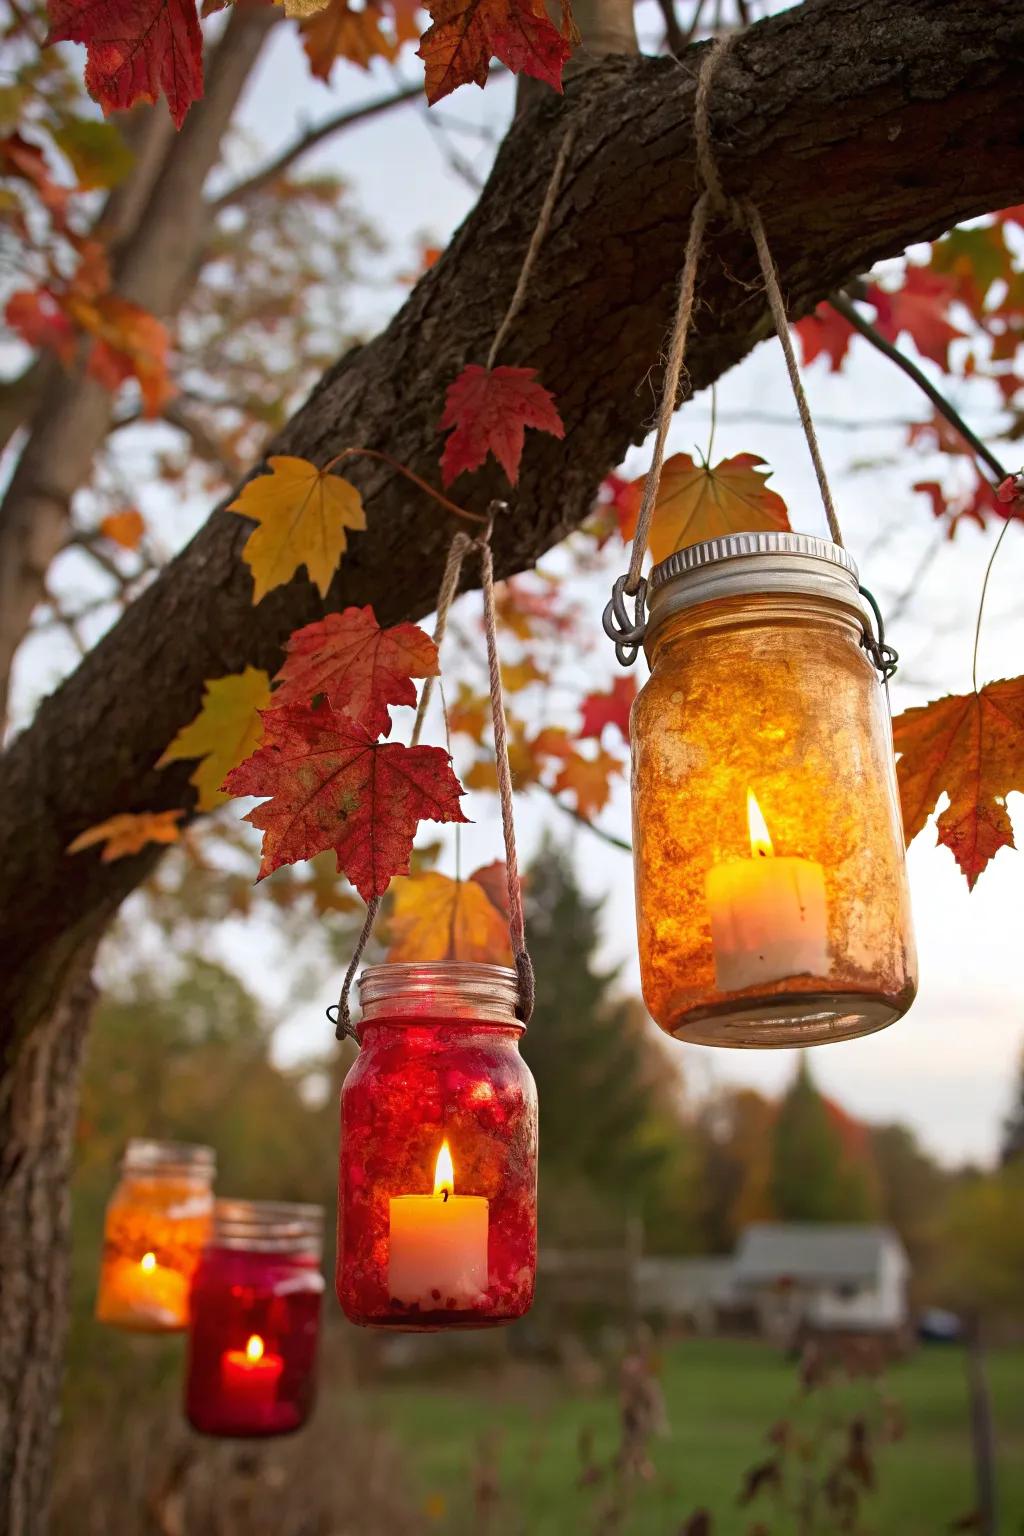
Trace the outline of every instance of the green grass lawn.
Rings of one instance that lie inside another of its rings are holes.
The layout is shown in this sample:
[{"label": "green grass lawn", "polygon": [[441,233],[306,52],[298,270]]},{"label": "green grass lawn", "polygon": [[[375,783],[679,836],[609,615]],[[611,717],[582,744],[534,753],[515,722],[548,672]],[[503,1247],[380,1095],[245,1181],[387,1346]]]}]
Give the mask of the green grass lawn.
[{"label": "green grass lawn", "polygon": [[[357,1394],[355,1411],[362,1421],[381,1425],[405,1447],[420,1499],[444,1532],[482,1530],[480,1519],[472,1513],[473,1446],[490,1443],[498,1470],[499,1496],[486,1531],[552,1536],[613,1529],[600,1523],[600,1512],[613,1490],[609,1480],[578,1488],[580,1434],[589,1430],[597,1459],[610,1457],[618,1442],[618,1404],[614,1387],[575,1396],[543,1373],[496,1370],[453,1384],[397,1382]],[[654,1477],[637,1485],[618,1530],[628,1536],[675,1536],[696,1507],[713,1513],[713,1536],[747,1536],[761,1520],[770,1536],[784,1536],[796,1528],[768,1492],[741,1510],[736,1497],[745,1471],[773,1454],[766,1431],[794,1409],[796,1386],[793,1367],[776,1352],[757,1343],[701,1339],[675,1343],[665,1348],[660,1365],[670,1433],[653,1444]],[[890,1372],[884,1388],[903,1410],[905,1434],[877,1451],[877,1491],[864,1506],[862,1528],[886,1536],[938,1536],[974,1505],[963,1356],[957,1348],[925,1348]],[[1000,1536],[1024,1534],[1024,1350],[996,1352],[989,1362],[999,1448]],[[815,1398],[798,1412],[806,1433],[828,1413],[847,1421],[857,1404],[867,1402],[867,1389],[854,1384]],[[822,1522],[814,1532],[838,1529]]]}]

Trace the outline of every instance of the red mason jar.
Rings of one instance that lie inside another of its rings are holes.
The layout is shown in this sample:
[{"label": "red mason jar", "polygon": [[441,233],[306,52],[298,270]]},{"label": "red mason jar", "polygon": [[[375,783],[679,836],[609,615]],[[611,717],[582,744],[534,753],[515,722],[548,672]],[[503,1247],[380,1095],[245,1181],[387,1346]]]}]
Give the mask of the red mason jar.
[{"label": "red mason jar", "polygon": [[517,977],[512,969],[486,964],[441,962],[371,966],[361,975],[360,1055],[342,1086],[337,1293],[344,1312],[356,1324],[419,1331],[497,1326],[523,1316],[533,1300],[536,1260],[537,1109],[536,1086],[518,1050],[524,1027],[516,1017]]},{"label": "red mason jar", "polygon": [[323,1212],[316,1206],[240,1200],[217,1201],[211,1242],[204,1251],[193,1281],[185,1401],[187,1418],[194,1428],[209,1435],[250,1437],[281,1435],[297,1429],[308,1419],[315,1399],[317,1348],[324,1281],[321,1272]]}]

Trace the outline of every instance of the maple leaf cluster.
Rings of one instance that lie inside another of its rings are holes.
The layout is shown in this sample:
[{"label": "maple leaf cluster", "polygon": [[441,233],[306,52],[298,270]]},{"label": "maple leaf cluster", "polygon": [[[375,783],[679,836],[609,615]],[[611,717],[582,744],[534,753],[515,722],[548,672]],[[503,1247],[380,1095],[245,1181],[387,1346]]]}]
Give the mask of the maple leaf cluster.
[{"label": "maple leaf cluster", "polygon": [[[493,57],[512,72],[529,74],[561,92],[563,67],[578,37],[567,0],[563,0],[561,26],[553,24],[542,0],[424,0],[371,0],[357,8],[342,0],[284,0],[284,12],[297,20],[313,75],[326,81],[339,57],[367,70],[376,57],[393,63],[402,45],[420,37],[419,11],[426,8],[433,22],[421,38],[418,54],[424,61],[426,99],[432,105],[464,83],[485,84]],[[50,27],[45,43],[75,42],[86,45],[85,86],[107,114],[164,98],[179,130],[191,105],[203,96],[203,41],[197,0],[48,0]],[[203,16],[222,8],[223,0],[205,0]]]}]

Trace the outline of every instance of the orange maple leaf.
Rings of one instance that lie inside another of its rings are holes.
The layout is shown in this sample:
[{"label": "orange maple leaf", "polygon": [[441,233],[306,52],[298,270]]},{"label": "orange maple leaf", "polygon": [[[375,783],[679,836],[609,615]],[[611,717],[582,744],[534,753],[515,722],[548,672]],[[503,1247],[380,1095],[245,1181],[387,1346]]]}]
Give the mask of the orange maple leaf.
[{"label": "orange maple leaf", "polygon": [[372,3],[359,10],[354,10],[343,0],[329,0],[327,6],[301,23],[304,45],[313,76],[328,81],[334,64],[340,57],[368,71],[374,58],[381,57],[392,63],[398,56],[398,41],[381,30],[381,13]]},{"label": "orange maple leaf", "polygon": [[625,765],[622,760],[602,748],[592,759],[574,752],[564,761],[553,786],[554,792],[567,791],[573,796],[578,814],[588,820],[605,808],[610,795],[612,779],[622,772]]},{"label": "orange maple leaf", "polygon": [[[655,563],[692,544],[738,532],[789,529],[786,502],[766,485],[770,472],[759,468],[766,461],[746,452],[721,461],[716,466],[698,465],[688,454],[680,453],[669,458],[664,464],[648,542]],[[623,539],[632,537],[639,508],[639,495],[634,509],[622,524]],[[633,486],[639,492],[646,477],[636,479]]]},{"label": "orange maple leaf", "polygon": [[[456,880],[432,870],[396,881],[387,927],[390,943],[387,958],[389,962],[423,962],[447,960],[511,965],[512,960],[507,918],[507,893],[505,907],[495,905],[492,894],[495,865],[474,873],[468,880]],[[504,865],[500,865],[501,881],[504,889]]]},{"label": "orange maple leaf", "polygon": [[145,521],[141,513],[135,508],[123,508],[103,516],[99,524],[99,533],[126,550],[134,550],[139,546],[146,527]]},{"label": "orange maple leaf", "polygon": [[244,818],[264,832],[260,880],[281,865],[307,859],[332,847],[339,866],[366,901],[383,893],[394,874],[408,874],[413,840],[420,821],[466,822],[458,802],[463,792],[446,752],[439,748],[376,742],[364,726],[326,703],[318,709],[294,705],[264,711],[264,745],[228,775],[223,788],[232,795],[270,796]]},{"label": "orange maple leaf", "polygon": [[562,32],[550,20],[543,0],[424,0],[433,23],[423,37],[417,53],[425,62],[425,89],[431,106],[462,84],[472,82],[483,88],[492,56],[498,58],[513,74],[525,73],[543,81],[557,91],[562,91],[562,69],[572,50],[572,17],[566,8]]},{"label": "orange maple leaf", "polygon": [[165,326],[157,318],[141,307],[110,292],[91,297],[73,289],[63,302],[66,311],[77,325],[95,338],[88,365],[88,372],[113,394],[129,377],[139,382],[145,415],[156,417],[176,391],[168,371],[169,337]]},{"label": "orange maple leaf", "polygon": [[175,824],[185,815],[183,808],[157,812],[125,813],[116,815],[83,831],[68,845],[67,852],[71,854],[80,852],[100,843],[105,844],[100,861],[107,863],[123,857],[136,854],[150,842],[169,844],[180,840],[181,828]]},{"label": "orange maple leaf", "polygon": [[894,721],[894,735],[906,841],[910,842],[922,829],[944,791],[951,802],[937,819],[938,842],[950,848],[971,889],[991,858],[1002,846],[1014,847],[1012,827],[1005,803],[1008,792],[1024,790],[1024,677],[992,683],[971,694],[940,698],[925,706],[908,709]]},{"label": "orange maple leaf", "polygon": [[390,705],[415,705],[417,694],[412,679],[439,675],[437,649],[433,641],[414,624],[404,623],[381,630],[371,607],[352,607],[295,631],[287,642],[286,659],[275,680],[279,685],[273,697],[273,705],[310,704],[319,693],[325,696],[335,708],[362,722],[373,735],[387,735],[391,727]]}]

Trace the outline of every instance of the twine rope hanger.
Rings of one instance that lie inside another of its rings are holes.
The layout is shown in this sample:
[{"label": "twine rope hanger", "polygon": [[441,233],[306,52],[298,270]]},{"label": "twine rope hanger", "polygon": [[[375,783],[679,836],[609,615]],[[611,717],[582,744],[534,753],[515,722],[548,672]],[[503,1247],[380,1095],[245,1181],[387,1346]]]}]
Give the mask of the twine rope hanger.
[{"label": "twine rope hanger", "polygon": [[[832,540],[842,548],[844,543],[817,436],[795,356],[778,275],[759,210],[750,198],[731,198],[725,191],[714,153],[710,121],[710,102],[715,74],[734,43],[734,33],[709,44],[698,75],[694,108],[694,132],[698,182],[702,187],[692,212],[666,357],[662,396],[658,411],[652,463],[645,480],[627,573],[616,581],[604,618],[604,629],[615,642],[619,663],[632,665],[643,637],[646,584],[642,571],[661,480],[667,436],[676,407],[695,303],[696,279],[709,222],[713,215],[725,216],[750,233],[758,258],[770,311],[782,349],[802,428],[806,439]],[[636,599],[633,619],[625,612],[625,596]]]},{"label": "twine rope hanger", "polygon": [[[494,567],[491,540],[496,514],[509,509],[504,501],[491,502],[483,531],[475,539],[458,530],[450,543],[438,593],[433,639],[438,650],[445,636],[450,609],[458,590],[464,561],[470,552],[479,552],[493,734],[507,878],[509,933],[519,992],[517,1015],[525,1025],[530,1022],[535,1004],[535,976],[525,937],[525,920],[515,834],[513,789],[508,747],[508,732],[498,651]],[[510,303],[498,327],[489,351],[486,366],[489,372],[525,300],[531,275],[549,228],[575,135],[575,124],[570,124],[563,136]],[[326,1009],[339,1039],[359,1040],[351,1021],[350,992],[381,905],[381,895],[369,900],[365,918],[344,978],[338,1003]],[[409,745],[418,745],[435,678],[427,677],[421,691]]]}]

